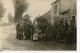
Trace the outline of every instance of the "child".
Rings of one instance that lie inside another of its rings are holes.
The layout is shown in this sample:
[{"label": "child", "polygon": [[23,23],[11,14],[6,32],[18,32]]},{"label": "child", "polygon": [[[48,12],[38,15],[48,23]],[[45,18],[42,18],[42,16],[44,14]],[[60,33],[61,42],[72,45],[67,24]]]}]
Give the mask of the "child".
[{"label": "child", "polygon": [[33,35],[33,40],[38,40],[38,32],[36,30]]}]

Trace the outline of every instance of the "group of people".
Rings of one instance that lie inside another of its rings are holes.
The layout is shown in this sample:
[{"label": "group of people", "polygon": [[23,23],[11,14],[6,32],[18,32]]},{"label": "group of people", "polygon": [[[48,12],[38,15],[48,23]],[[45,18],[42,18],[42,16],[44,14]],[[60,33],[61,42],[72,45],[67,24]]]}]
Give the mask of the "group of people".
[{"label": "group of people", "polygon": [[[66,43],[66,45],[72,44],[73,42],[76,42],[76,24],[75,24],[75,19],[74,19],[75,17],[72,17],[72,19],[70,20],[70,24],[68,24],[67,20],[65,23],[64,20],[62,19],[58,22],[58,24],[56,24],[56,26],[54,28],[56,28],[56,30],[55,30],[56,40],[59,42],[59,41],[61,41],[61,40],[64,41]],[[56,27],[57,26],[57,27]]]},{"label": "group of people", "polygon": [[[31,21],[30,22],[27,18],[28,21],[24,20],[24,22],[20,21],[18,22],[16,26],[17,34],[16,38],[20,40],[24,37],[22,36],[25,36],[25,39],[31,39],[36,40],[34,39],[38,40],[39,36],[42,36],[39,38],[43,38],[43,40],[45,40],[52,39],[50,40],[55,39],[58,41],[62,40],[66,40],[65,41],[67,45],[69,44],[72,44],[75,38],[75,42],[76,40],[76,30],[75,19],[74,18],[76,17],[72,17],[72,20],[70,20],[70,26],[66,21],[65,24],[62,18],[58,23],[56,22],[54,26],[49,25],[49,26],[46,27],[45,33],[42,33],[42,29],[41,32],[36,30],[38,26],[35,27],[34,25],[36,24],[32,24]],[[40,30],[40,29],[39,28],[39,30]],[[44,31],[43,30],[43,32],[44,32]]]},{"label": "group of people", "polygon": [[24,38],[26,40],[30,40],[28,39],[34,40],[38,40],[38,37],[39,31],[35,25],[36,24],[32,24],[30,20],[30,19],[25,20],[27,19],[22,19],[24,20],[19,20],[19,21],[16,25],[16,29],[17,33],[15,34],[17,34],[16,38],[20,40]]},{"label": "group of people", "polygon": [[16,25],[16,28],[17,34],[16,38],[20,40],[24,37],[26,38],[24,39],[30,39],[32,34],[33,34],[33,29],[34,31],[32,23],[30,21],[28,17],[26,21],[26,19],[19,20]]}]

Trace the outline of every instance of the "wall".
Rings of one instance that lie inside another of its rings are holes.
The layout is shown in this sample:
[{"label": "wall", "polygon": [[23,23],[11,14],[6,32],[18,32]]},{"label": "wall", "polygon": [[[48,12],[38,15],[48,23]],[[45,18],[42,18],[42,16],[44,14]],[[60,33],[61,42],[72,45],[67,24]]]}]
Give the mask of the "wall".
[{"label": "wall", "polygon": [[52,26],[54,24],[56,19],[59,19],[59,8],[60,8],[59,4],[59,0],[57,0],[51,4],[51,20]]},{"label": "wall", "polygon": [[[70,21],[72,16],[76,16],[76,0],[60,0],[60,14],[61,12],[60,16],[65,20],[63,21],[67,21],[69,25],[70,23]],[[76,21],[76,20],[75,19],[75,21]]]}]

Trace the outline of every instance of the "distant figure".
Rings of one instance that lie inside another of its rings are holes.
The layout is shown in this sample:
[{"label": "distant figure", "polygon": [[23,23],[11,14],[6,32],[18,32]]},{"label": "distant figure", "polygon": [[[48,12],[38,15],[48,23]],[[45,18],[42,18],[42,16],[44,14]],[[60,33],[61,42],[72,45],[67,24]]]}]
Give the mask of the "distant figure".
[{"label": "distant figure", "polygon": [[67,45],[69,44],[68,40],[69,42],[69,25],[66,21],[65,24],[64,30],[65,32],[64,33],[65,37],[64,37],[66,41],[66,45]]},{"label": "distant figure", "polygon": [[70,24],[68,31],[67,40],[67,45],[72,45],[74,36],[75,35],[74,32],[75,34],[75,29],[73,19],[72,21],[71,19]]},{"label": "distant figure", "polygon": [[23,38],[23,29],[21,25],[21,23],[17,23],[16,29],[17,33],[17,34],[16,38],[20,40]]},{"label": "distant figure", "polygon": [[70,41],[69,41],[71,45],[73,42],[73,38],[75,34],[74,35],[75,31],[75,28],[73,20],[71,20],[70,27],[70,33],[69,31],[70,37]]}]

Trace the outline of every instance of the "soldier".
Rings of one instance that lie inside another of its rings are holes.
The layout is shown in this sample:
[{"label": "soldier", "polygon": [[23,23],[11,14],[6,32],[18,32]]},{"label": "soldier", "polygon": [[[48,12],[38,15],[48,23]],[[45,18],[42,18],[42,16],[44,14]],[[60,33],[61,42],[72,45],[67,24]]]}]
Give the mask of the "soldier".
[{"label": "soldier", "polygon": [[75,16],[72,16],[72,25],[71,23],[73,32],[72,35],[73,33],[73,41],[76,42],[76,27]]},{"label": "soldier", "polygon": [[58,29],[58,34],[59,42],[63,37],[63,33],[62,35],[63,31],[62,28],[63,30],[63,28],[62,24],[63,26],[62,18],[59,22]]},{"label": "soldier", "polygon": [[71,20],[70,23],[70,25],[68,29],[67,41],[67,45],[71,44],[72,46],[74,34],[75,32],[75,28],[73,20]]},{"label": "soldier", "polygon": [[23,31],[24,29],[24,34],[26,41],[28,38],[28,23],[27,25],[26,21],[24,21],[23,29],[24,27]]},{"label": "soldier", "polygon": [[20,20],[17,24],[16,28],[17,32],[17,34],[16,38],[20,40],[23,38],[23,29],[21,23],[21,22]]},{"label": "soldier", "polygon": [[31,22],[28,18],[28,20],[24,19],[24,24],[23,25],[24,31],[24,35],[26,40],[31,38],[32,33],[33,31],[33,27]]},{"label": "soldier", "polygon": [[30,40],[32,35],[33,35],[33,31],[34,29],[31,23],[29,23],[28,26],[28,33],[29,35],[28,36]]},{"label": "soldier", "polygon": [[71,20],[70,25],[69,37],[70,41],[69,39],[69,44],[72,44],[75,31],[75,27],[73,21],[74,20]]},{"label": "soldier", "polygon": [[65,30],[64,35],[66,37],[64,37],[66,41],[66,45],[68,45],[69,37],[69,33],[68,35],[69,31],[69,26],[67,22],[65,22],[64,32]]}]

